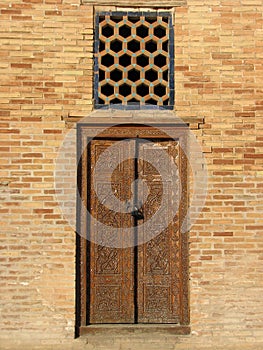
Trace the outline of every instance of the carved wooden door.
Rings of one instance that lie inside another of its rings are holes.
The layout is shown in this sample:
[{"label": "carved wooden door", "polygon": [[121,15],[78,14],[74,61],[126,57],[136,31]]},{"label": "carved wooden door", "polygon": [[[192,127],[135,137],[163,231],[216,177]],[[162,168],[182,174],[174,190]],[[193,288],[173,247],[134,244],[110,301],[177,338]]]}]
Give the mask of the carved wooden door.
[{"label": "carved wooden door", "polygon": [[[138,166],[138,171],[139,179],[143,180],[147,185],[147,199],[142,208],[146,224],[156,214],[159,207],[158,217],[150,228],[152,232],[148,232],[147,224],[138,225],[138,237],[145,237],[145,243],[138,246],[137,283],[137,295],[138,323],[179,323],[180,290],[179,265],[179,230],[178,213],[173,213],[175,202],[178,197],[178,171],[177,167],[171,166],[177,162],[178,156],[178,143],[174,141],[163,141],[154,143],[139,143]],[[157,163],[158,170],[149,162],[141,159],[148,159]],[[163,155],[164,150],[170,158]],[[152,239],[148,240],[152,235]],[[161,169],[161,175],[159,169]]]},{"label": "carved wooden door", "polygon": [[[132,248],[113,248],[118,245],[118,242],[113,241],[119,238],[114,235],[114,229],[130,228],[133,229],[133,219],[129,213],[122,213],[118,208],[110,209],[111,203],[111,196],[112,190],[119,200],[124,201],[128,200],[131,196],[132,188],[132,184],[134,177],[134,141],[125,142],[125,146],[112,151],[110,147],[114,145],[114,141],[106,140],[95,140],[90,143],[91,173],[91,191],[90,195],[91,201],[90,210],[92,219],[90,224],[91,242],[95,241],[98,234],[102,235],[106,245],[100,244],[90,243],[90,323],[132,323],[134,320],[134,252]],[[101,164],[97,164],[101,154],[102,156],[107,149],[109,153]],[[111,188],[106,180],[109,175],[111,179]],[[129,160],[122,162],[118,160],[125,158]],[[115,163],[119,163],[116,169]],[[96,176],[94,173],[96,166]]]},{"label": "carved wooden door", "polygon": [[[107,149],[111,149],[116,140],[96,139],[90,142],[89,156],[90,160],[90,209],[91,215],[90,228],[91,242],[89,246],[89,279],[88,304],[89,324],[118,323],[180,323],[180,316],[182,304],[181,288],[180,237],[179,228],[180,208],[174,212],[175,200],[181,185],[180,179],[179,142],[172,140],[157,140],[153,142],[137,139],[126,141],[123,146],[116,151],[109,151],[107,162],[98,163],[99,158]],[[121,235],[116,238],[121,240],[122,230],[130,230],[132,240],[129,248],[115,248],[113,231],[117,227]],[[125,212],[111,209],[108,200],[111,191],[121,202],[131,204],[131,212]],[[107,239],[107,246],[100,244],[92,239],[99,234]],[[158,217],[151,226],[146,225],[158,211],[161,206]],[[111,188],[105,184],[105,179],[111,174]],[[152,165],[147,159],[155,159],[156,166]],[[118,162],[118,158],[127,160]],[[96,176],[92,173],[96,167]],[[162,156],[165,150],[167,157]],[[133,213],[137,209],[137,216]],[[141,183],[147,184],[141,187]],[[170,166],[175,163],[175,167]]]}]

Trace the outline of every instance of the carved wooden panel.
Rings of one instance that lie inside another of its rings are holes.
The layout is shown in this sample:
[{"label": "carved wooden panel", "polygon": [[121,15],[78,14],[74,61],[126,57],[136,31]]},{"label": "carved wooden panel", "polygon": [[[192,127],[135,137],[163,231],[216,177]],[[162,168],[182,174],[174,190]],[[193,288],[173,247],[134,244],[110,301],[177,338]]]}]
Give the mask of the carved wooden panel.
[{"label": "carved wooden panel", "polygon": [[[132,218],[129,214],[121,212],[120,208],[111,208],[111,196],[113,192],[117,199],[121,200],[130,198],[132,189],[131,184],[133,180],[134,172],[133,161],[131,160],[134,156],[134,142],[129,142],[126,147],[121,147],[111,152],[109,147],[113,145],[115,141],[93,140],[90,144],[90,157],[91,165],[90,170],[91,174],[90,179],[90,210],[92,219],[90,221],[90,233],[91,237],[90,250],[90,302],[89,323],[127,323],[134,322],[134,255],[133,248],[126,248],[122,249],[114,248],[116,245],[116,239],[121,241],[121,228],[132,228],[133,222]],[[107,162],[103,161],[99,163],[100,157],[107,148],[108,150]],[[113,228],[120,228],[120,232],[117,236],[113,232]],[[131,158],[122,162],[123,157]],[[112,181],[106,181],[110,175]],[[92,243],[97,242],[101,239],[101,244]],[[116,168],[116,163],[119,164]]]},{"label": "carved wooden panel", "polygon": [[[162,141],[154,143],[139,143],[139,178],[147,183],[148,187],[148,196],[147,200],[143,206],[144,220],[149,221],[154,215],[158,215],[155,220],[151,231],[161,232],[146,243],[138,247],[138,263],[137,267],[138,275],[138,323],[178,323],[180,319],[180,255],[178,221],[178,211],[173,214],[174,198],[178,193],[179,189],[177,169],[179,165],[178,148],[178,143],[174,141]],[[149,235],[146,225],[138,225],[138,237]],[[143,159],[151,159],[152,157],[157,160],[155,168]],[[161,156],[163,151],[167,153],[167,157]],[[167,227],[166,223],[170,221],[172,217],[172,221]],[[156,148],[156,144],[163,148]],[[167,228],[162,230],[163,226]]]}]

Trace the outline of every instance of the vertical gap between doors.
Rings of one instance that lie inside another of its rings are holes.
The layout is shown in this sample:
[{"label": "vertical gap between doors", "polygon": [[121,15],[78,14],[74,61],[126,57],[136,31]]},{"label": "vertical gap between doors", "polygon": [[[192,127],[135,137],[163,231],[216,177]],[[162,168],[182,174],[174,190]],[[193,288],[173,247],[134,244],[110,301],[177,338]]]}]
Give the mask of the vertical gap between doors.
[{"label": "vertical gap between doors", "polygon": [[[138,228],[138,224],[137,219],[138,218],[134,217],[134,323],[138,325]],[[135,147],[134,168],[134,200],[133,207],[135,210],[135,206],[138,206],[138,182],[137,182],[139,174],[138,173],[138,159],[139,153],[138,144],[138,140],[135,140]]]}]

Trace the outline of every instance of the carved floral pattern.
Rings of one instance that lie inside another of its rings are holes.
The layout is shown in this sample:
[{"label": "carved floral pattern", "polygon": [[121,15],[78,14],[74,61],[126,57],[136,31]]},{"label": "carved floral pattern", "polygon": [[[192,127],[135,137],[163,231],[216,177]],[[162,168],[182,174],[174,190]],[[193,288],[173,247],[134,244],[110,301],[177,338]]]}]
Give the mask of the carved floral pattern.
[{"label": "carved floral pattern", "polygon": [[97,286],[96,289],[96,306],[97,310],[101,312],[111,311],[118,311],[120,306],[120,287],[118,286],[111,286],[110,288],[107,286]]},{"label": "carved floral pattern", "polygon": [[170,292],[169,288],[162,286],[147,286],[145,291],[146,297],[146,310],[151,312],[156,313],[156,311],[163,312],[165,312],[169,304],[169,296]]}]

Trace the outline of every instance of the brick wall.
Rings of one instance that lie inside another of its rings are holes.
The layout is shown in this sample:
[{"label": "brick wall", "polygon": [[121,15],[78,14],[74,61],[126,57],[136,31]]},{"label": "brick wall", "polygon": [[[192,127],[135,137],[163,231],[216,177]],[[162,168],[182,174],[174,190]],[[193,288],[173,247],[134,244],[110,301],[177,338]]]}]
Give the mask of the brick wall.
[{"label": "brick wall", "polygon": [[205,122],[197,135],[206,153],[209,175],[209,191],[206,205],[201,216],[191,231],[191,307],[192,327],[199,335],[208,332],[214,337],[226,334],[228,341],[238,339],[244,341],[262,338],[262,301],[260,297],[262,290],[262,274],[263,244],[262,231],[263,227],[262,214],[262,165],[263,161],[262,92],[263,73],[262,66],[263,39],[262,34],[262,1],[212,1],[202,2],[188,1],[189,6],[176,11],[176,30],[178,41],[176,52],[177,111],[179,116],[204,116]]},{"label": "brick wall", "polygon": [[[57,152],[68,130],[64,120],[70,115],[85,116],[92,110],[92,62],[93,10],[91,6],[79,4],[78,0],[25,0],[1,2],[0,120],[0,143],[1,283],[1,336],[15,339],[16,334],[29,339],[33,336],[49,342],[70,338],[74,336],[75,278],[75,234],[64,219],[56,202],[54,183],[54,171]],[[200,1],[188,0],[188,5],[175,10],[176,62],[176,112],[179,118],[204,118],[205,122],[195,133],[206,155],[209,174],[209,190],[205,208],[190,233],[191,246],[190,253],[191,291],[190,295],[191,325],[195,342],[214,339],[219,342],[262,341],[262,276],[263,243],[262,196],[263,97],[262,83],[263,77],[262,62],[263,42],[262,33],[262,0],[238,0],[234,1],[212,0]]]},{"label": "brick wall", "polygon": [[1,181],[0,185],[1,239],[1,292],[2,302],[1,325],[2,333],[18,332],[29,337],[33,334],[44,338],[73,337],[74,332],[75,242],[75,235],[64,220],[56,203],[53,176],[57,152],[67,130],[62,119],[72,113],[86,115],[92,108],[92,57],[93,13],[92,8],[80,6],[78,1],[46,1],[26,0],[1,3],[1,16],[0,113]]}]

